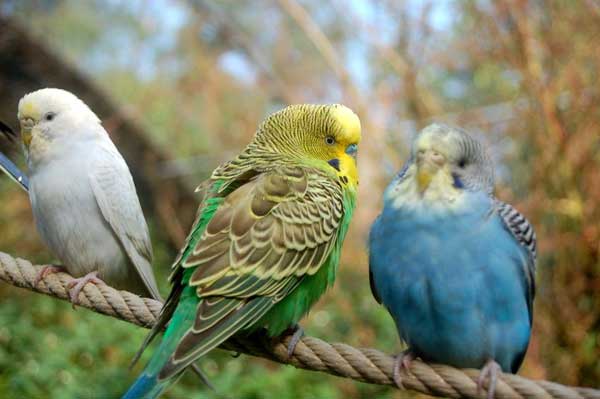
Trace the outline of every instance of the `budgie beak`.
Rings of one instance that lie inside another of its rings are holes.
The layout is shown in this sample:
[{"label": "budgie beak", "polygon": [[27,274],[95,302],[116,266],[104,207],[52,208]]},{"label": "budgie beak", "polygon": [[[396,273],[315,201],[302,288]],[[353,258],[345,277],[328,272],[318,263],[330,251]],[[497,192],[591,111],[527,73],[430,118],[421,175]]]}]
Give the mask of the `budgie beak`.
[{"label": "budgie beak", "polygon": [[41,117],[39,108],[35,104],[30,101],[24,101],[19,103],[18,117],[20,125],[21,131],[21,136],[24,146],[28,152],[32,139],[32,130]]},{"label": "budgie beak", "polygon": [[439,152],[432,149],[422,150],[424,149],[418,151],[417,156],[417,181],[420,191],[424,192],[429,186],[434,177],[437,173],[446,163],[446,157]]},{"label": "budgie beak", "polygon": [[32,130],[35,124],[35,121],[31,118],[27,117],[20,120],[21,132],[21,137],[26,149],[30,149],[29,148],[32,138]]}]

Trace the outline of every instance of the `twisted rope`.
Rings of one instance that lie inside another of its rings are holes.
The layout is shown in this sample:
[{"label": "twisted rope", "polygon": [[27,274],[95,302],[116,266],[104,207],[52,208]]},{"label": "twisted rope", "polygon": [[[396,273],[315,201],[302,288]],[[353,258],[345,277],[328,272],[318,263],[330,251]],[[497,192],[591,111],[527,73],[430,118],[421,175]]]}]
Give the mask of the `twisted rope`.
[{"label": "twisted rope", "polygon": [[[392,378],[394,358],[375,349],[356,348],[342,343],[328,343],[313,337],[302,337],[290,359],[287,355],[287,345],[291,337],[270,339],[258,334],[242,339],[233,339],[223,344],[221,348],[264,358],[303,369],[322,372],[368,383],[395,386]],[[153,325],[163,304],[152,299],[145,298],[104,285],[87,284],[79,296],[81,307],[147,328]],[[409,373],[401,372],[404,388],[431,395],[454,398],[479,398],[476,382],[479,371],[474,369],[462,370],[443,365],[429,364],[417,360],[412,363]],[[37,286],[33,285],[36,274],[42,266],[34,266],[28,260],[14,258],[0,251],[0,279],[12,285],[69,301],[67,284],[74,278],[66,273],[47,274]],[[546,381],[535,381],[510,374],[502,374],[498,381],[495,394],[496,398],[559,398],[600,399],[600,390],[566,386]]]}]

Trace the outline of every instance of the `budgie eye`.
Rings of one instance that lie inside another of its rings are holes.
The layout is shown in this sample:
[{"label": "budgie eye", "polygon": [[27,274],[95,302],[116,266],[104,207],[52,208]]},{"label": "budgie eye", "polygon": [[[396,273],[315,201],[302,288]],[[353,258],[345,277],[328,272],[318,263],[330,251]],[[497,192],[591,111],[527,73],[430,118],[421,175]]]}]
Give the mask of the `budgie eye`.
[{"label": "budgie eye", "polygon": [[332,145],[336,143],[335,138],[331,136],[327,136],[325,139],[325,141],[327,145]]},{"label": "budgie eye", "polygon": [[56,115],[54,112],[49,112],[44,115],[44,119],[47,121],[52,121]]},{"label": "budgie eye", "polygon": [[467,162],[465,158],[461,158],[458,163],[458,165],[460,168],[464,168],[466,166]]}]

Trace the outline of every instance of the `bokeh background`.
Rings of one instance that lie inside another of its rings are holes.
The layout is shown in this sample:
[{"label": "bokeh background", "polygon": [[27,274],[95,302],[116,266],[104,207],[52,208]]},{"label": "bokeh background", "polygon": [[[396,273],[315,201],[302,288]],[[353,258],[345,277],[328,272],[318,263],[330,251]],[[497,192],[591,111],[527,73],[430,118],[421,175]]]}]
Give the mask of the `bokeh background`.
[{"label": "bokeh background", "polygon": [[[600,367],[600,3],[595,0],[470,0],[442,1],[280,0],[236,1],[0,0],[0,119],[16,127],[17,100],[28,91],[47,86],[59,86],[75,92],[96,110],[131,167],[151,227],[155,251],[155,268],[166,294],[169,266],[190,225],[197,200],[192,190],[216,166],[243,148],[264,116],[294,102],[342,102],[361,116],[364,138],[359,154],[360,200],[346,243],[338,280],[303,323],[309,335],[395,353],[401,349],[391,319],[372,299],[368,285],[366,241],[369,226],[381,207],[381,191],[405,159],[409,140],[423,127],[435,120],[462,126],[487,143],[497,165],[497,196],[516,205],[534,223],[540,243],[533,337],[521,375],[598,388]],[[129,371],[127,367],[146,331],[81,309],[73,312],[69,304],[0,284],[0,397],[118,398],[142,367]],[[188,374],[164,396],[168,398],[238,397],[243,398],[391,398],[411,396],[394,390],[295,369],[244,356],[235,359],[218,350],[201,363],[219,393],[209,392]],[[35,232],[27,197],[10,180],[0,177],[0,250],[41,263],[55,261]],[[0,148],[23,166],[21,152],[2,141]]]}]

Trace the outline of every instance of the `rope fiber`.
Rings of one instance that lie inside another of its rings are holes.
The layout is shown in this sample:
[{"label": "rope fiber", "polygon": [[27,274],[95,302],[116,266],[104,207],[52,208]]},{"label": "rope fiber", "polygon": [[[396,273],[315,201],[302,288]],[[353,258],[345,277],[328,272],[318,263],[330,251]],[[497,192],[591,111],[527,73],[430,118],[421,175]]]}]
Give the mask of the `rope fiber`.
[{"label": "rope fiber", "polygon": [[[248,337],[232,339],[223,344],[220,348],[268,359],[307,370],[316,371],[373,384],[396,386],[393,381],[393,357],[375,349],[357,348],[341,343],[329,343],[313,337],[304,336],[297,345],[291,357],[287,355],[287,344],[292,336],[270,339],[259,333]],[[439,364],[430,364],[414,360],[408,373],[403,370],[401,375],[404,388],[435,396],[454,398],[482,398],[485,393],[478,393],[476,381],[480,371],[472,369],[463,370]],[[149,329],[154,323],[163,305],[158,301],[139,296],[104,285],[87,284],[82,291],[79,298],[82,307]],[[34,266],[28,261],[0,252],[0,279],[9,284],[69,301],[67,285],[74,278],[68,274],[59,272],[46,275],[36,287],[33,283],[36,275],[42,266]],[[513,374],[502,374],[498,379],[495,398],[561,398],[600,399],[600,390],[566,386],[546,381],[530,380]]]}]

